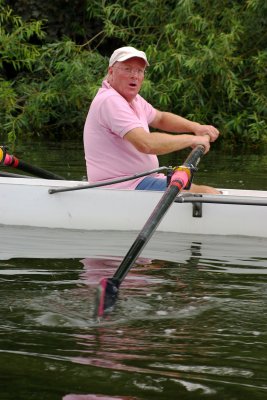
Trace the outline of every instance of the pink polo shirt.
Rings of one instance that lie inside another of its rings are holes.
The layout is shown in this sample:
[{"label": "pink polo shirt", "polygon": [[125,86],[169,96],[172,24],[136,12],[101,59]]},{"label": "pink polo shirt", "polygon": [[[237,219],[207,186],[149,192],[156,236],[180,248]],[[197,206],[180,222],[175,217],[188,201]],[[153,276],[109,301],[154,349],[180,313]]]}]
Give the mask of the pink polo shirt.
[{"label": "pink polo shirt", "polygon": [[[149,125],[155,117],[156,110],[138,94],[131,104],[115,90],[111,87],[107,81],[103,81],[102,85],[91,104],[84,127],[84,146],[88,180],[91,183],[115,179],[125,177],[157,168],[159,165],[157,156],[141,153],[129,142],[123,139],[124,135],[134,128],[140,127],[144,128],[147,134],[151,134],[149,130]],[[143,178],[137,178],[137,179],[108,186],[105,188],[120,188],[135,189]],[[156,177],[162,177],[164,174],[155,174]]]}]

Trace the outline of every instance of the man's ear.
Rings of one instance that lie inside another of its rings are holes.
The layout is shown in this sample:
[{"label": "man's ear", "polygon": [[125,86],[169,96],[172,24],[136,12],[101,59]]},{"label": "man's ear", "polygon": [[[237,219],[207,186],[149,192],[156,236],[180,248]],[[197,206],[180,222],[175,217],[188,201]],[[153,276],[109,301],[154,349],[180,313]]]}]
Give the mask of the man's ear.
[{"label": "man's ear", "polygon": [[108,71],[107,75],[105,79],[109,82],[112,80],[113,68],[112,67],[108,67]]}]

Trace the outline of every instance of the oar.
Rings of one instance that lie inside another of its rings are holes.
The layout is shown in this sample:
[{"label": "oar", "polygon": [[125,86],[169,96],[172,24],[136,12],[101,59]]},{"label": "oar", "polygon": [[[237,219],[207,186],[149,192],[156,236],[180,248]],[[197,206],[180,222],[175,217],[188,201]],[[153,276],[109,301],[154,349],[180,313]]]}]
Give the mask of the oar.
[{"label": "oar", "polygon": [[6,152],[6,148],[4,146],[0,146],[0,164],[14,168],[16,168],[20,170],[45,179],[60,180],[64,180],[64,178],[60,176],[43,169],[29,164],[22,160],[20,160],[16,157],[14,155],[10,155]]},{"label": "oar", "polygon": [[119,287],[142,250],[146,245],[165,214],[168,210],[179,192],[184,188],[188,188],[191,183],[193,174],[201,158],[204,153],[205,149],[202,145],[198,145],[189,155],[182,166],[176,168],[171,178],[169,186],[163,195],[147,221],[134,242],[115,273],[112,278],[102,278],[98,286],[96,300],[95,317],[102,317],[113,310],[118,294]]}]

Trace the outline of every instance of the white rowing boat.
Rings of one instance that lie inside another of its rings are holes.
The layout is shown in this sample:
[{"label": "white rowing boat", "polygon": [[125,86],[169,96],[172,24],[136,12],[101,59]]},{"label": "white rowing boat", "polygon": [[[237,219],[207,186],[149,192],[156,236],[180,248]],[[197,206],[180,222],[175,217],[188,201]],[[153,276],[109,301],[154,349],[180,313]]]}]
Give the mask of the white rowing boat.
[{"label": "white rowing boat", "polygon": [[[102,188],[94,188],[49,194],[49,190],[53,189],[68,188],[86,186],[88,182],[55,180],[28,178],[0,177],[1,194],[0,199],[0,224],[8,226],[24,226],[81,230],[140,231],[162,196],[162,192],[122,190]],[[241,190],[227,189],[222,191],[222,195],[211,195],[195,196],[180,195],[167,212],[157,229],[158,231],[190,234],[223,235],[241,235],[267,238],[267,191]]]}]

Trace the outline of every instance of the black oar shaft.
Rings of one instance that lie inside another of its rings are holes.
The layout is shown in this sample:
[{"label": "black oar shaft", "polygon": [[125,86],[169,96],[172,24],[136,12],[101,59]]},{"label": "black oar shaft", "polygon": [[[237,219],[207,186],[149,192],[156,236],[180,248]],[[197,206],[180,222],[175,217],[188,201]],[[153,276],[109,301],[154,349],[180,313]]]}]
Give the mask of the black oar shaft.
[{"label": "black oar shaft", "polygon": [[[170,185],[160,200],[142,229],[117,270],[112,279],[116,280],[118,287],[128,272],[156,229],[162,219],[174,201],[177,195],[184,187],[191,178],[192,169],[195,169],[200,160],[200,159],[204,152],[204,146],[198,146],[189,154],[182,167],[178,168],[176,173],[173,176]],[[186,182],[180,179],[179,174],[183,168],[188,169],[185,175],[190,174],[186,179]]]},{"label": "black oar shaft", "polygon": [[153,233],[177,196],[177,194],[191,182],[193,172],[205,150],[203,146],[199,145],[190,154],[183,165],[183,166],[176,168],[174,174],[172,175],[169,187],[163,195],[147,221],[116,271],[112,278],[102,278],[98,286],[97,293],[97,300],[95,312],[95,316],[100,317],[104,315],[114,307],[118,294],[118,290],[120,285],[141,252],[148,242]]},{"label": "black oar shaft", "polygon": [[126,275],[147,243],[171,205],[177,195],[179,191],[178,186],[170,186],[165,193],[165,196],[161,198],[161,199],[147,221],[142,230],[138,235],[135,241],[127,253],[119,267],[115,273],[113,277],[120,284]]},{"label": "black oar shaft", "polygon": [[31,174],[45,179],[60,180],[64,180],[64,178],[56,174],[52,173],[51,172],[35,166],[29,164],[24,161],[20,160],[19,161],[17,167],[19,169],[25,172],[27,172]]}]

